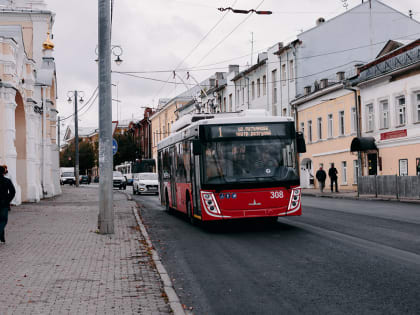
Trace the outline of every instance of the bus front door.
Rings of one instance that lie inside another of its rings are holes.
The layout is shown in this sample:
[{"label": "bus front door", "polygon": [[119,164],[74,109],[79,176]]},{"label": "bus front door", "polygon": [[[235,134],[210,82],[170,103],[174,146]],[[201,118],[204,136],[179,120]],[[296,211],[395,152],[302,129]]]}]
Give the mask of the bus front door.
[{"label": "bus front door", "polygon": [[171,166],[171,174],[170,179],[171,193],[172,207],[177,208],[176,188],[176,175],[175,177],[176,171],[176,166],[175,149],[173,146],[171,149],[170,147]]}]

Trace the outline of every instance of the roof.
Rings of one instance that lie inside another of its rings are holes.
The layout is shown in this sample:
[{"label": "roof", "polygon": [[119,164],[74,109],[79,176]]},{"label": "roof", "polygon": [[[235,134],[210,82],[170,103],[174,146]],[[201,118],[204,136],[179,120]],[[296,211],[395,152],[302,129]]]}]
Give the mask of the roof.
[{"label": "roof", "polygon": [[239,79],[249,73],[253,71],[266,63],[268,59],[267,58],[262,60],[245,70],[236,75],[231,81],[235,81]]}]

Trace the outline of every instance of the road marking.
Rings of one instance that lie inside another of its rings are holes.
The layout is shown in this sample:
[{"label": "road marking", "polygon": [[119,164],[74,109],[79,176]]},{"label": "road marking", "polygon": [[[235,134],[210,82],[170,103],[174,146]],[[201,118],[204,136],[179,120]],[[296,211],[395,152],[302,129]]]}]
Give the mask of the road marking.
[{"label": "road marking", "polygon": [[370,252],[375,252],[381,255],[388,256],[388,257],[399,261],[403,260],[404,261],[415,265],[420,266],[420,255],[415,253],[385,245],[353,236],[327,229],[318,227],[305,223],[293,221],[282,217],[280,222],[283,221],[287,221],[287,224],[304,229],[311,232],[315,234],[322,235],[334,240],[340,240],[359,247],[360,248],[366,249]]}]

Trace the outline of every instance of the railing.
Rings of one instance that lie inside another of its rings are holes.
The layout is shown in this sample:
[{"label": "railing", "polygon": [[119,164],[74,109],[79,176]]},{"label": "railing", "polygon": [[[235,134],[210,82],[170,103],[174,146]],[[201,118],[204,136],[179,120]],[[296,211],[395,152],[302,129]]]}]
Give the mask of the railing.
[{"label": "railing", "polygon": [[402,198],[409,198],[420,199],[420,176],[407,176],[387,175],[379,176],[372,175],[366,176],[358,177],[358,193],[362,195],[389,196],[396,197],[397,199]]}]

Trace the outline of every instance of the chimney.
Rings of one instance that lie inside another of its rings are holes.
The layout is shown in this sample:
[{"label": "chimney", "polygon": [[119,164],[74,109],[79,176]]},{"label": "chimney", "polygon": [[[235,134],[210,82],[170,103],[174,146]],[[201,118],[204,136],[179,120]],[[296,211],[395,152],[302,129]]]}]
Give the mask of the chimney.
[{"label": "chimney", "polygon": [[325,22],[325,19],[322,17],[321,17],[317,19],[316,22],[316,26],[318,26]]},{"label": "chimney", "polygon": [[309,95],[311,92],[311,86],[305,86],[304,89],[304,93],[305,95]]},{"label": "chimney", "polygon": [[321,82],[321,88],[325,88],[328,87],[328,80],[329,79],[325,78],[320,80]]},{"label": "chimney", "polygon": [[345,78],[345,73],[344,71],[340,71],[336,73],[337,77],[338,82],[339,81],[343,81]]},{"label": "chimney", "polygon": [[215,87],[216,79],[214,78],[210,78],[209,81],[210,88],[211,88]]},{"label": "chimney", "polygon": [[239,73],[239,65],[229,65],[229,73],[233,72],[238,73]]}]

